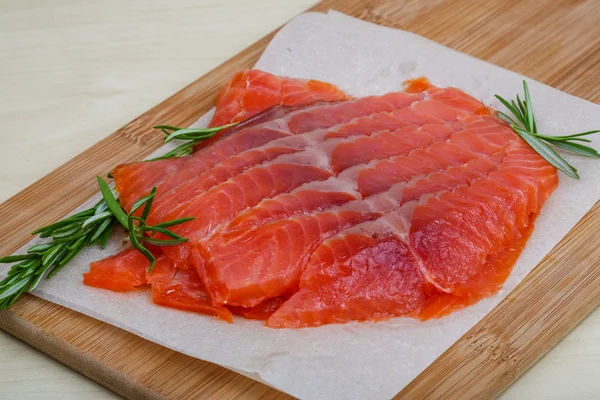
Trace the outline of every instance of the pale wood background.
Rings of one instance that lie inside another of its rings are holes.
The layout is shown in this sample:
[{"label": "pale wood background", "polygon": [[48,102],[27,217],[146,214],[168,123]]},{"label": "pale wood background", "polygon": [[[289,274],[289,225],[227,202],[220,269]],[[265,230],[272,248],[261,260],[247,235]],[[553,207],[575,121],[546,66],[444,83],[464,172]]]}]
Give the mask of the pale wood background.
[{"label": "pale wood background", "polygon": [[[211,69],[316,2],[312,0],[258,0],[253,2],[242,0],[99,1],[85,0],[0,0],[0,122],[3,126],[0,132],[0,201],[5,200],[171,94]],[[533,368],[503,394],[502,398],[599,398],[600,391],[600,312],[596,311]],[[59,398],[118,398],[108,391],[0,331],[0,399]]]}]

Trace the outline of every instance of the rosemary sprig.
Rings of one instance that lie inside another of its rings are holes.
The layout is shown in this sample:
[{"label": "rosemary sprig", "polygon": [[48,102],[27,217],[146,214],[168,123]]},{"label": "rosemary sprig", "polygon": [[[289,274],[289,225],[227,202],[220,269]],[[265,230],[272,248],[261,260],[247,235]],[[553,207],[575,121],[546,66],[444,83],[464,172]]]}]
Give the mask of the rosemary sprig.
[{"label": "rosemary sprig", "polygon": [[576,169],[557,153],[550,145],[555,146],[567,151],[581,155],[591,157],[600,158],[600,153],[594,149],[577,142],[585,142],[590,143],[589,139],[583,137],[600,132],[600,130],[593,130],[570,135],[558,136],[553,136],[543,135],[538,133],[531,100],[530,94],[527,83],[523,80],[524,96],[524,101],[517,95],[516,100],[508,101],[498,95],[495,96],[513,115],[515,119],[503,112],[497,110],[497,116],[504,121],[525,141],[544,158],[558,169],[570,177],[576,179],[580,178]]},{"label": "rosemary sprig", "polygon": [[44,276],[51,277],[57,273],[85,247],[96,244],[105,247],[111,234],[114,225],[115,219],[106,202],[102,200],[93,207],[52,224],[43,227],[33,232],[43,238],[50,238],[49,242],[36,245],[28,249],[27,254],[0,258],[0,263],[6,263],[19,262],[11,267],[6,278],[0,282],[0,309],[7,309],[19,298],[22,293],[33,291]]},{"label": "rosemary sprig", "polygon": [[[156,187],[148,195],[136,202],[128,214],[122,209],[115,195],[103,179],[97,177],[103,199],[93,207],[32,232],[43,238],[50,238],[49,242],[36,245],[27,250],[27,254],[0,258],[0,263],[18,263],[11,267],[6,278],[0,282],[0,309],[8,309],[23,293],[32,291],[37,287],[44,276],[51,277],[57,273],[85,247],[97,244],[104,248],[109,240],[114,224],[118,222],[128,230],[131,244],[150,260],[149,272],[153,269],[156,260],[154,256],[143,244],[147,243],[157,246],[172,246],[188,241],[167,228],[193,220],[193,218],[182,218],[152,226],[146,225],[146,219],[150,212],[156,192]],[[155,126],[166,134],[165,143],[174,139],[187,140],[184,144],[154,160],[185,156],[192,153],[194,146],[201,141],[212,137],[222,130],[238,124],[233,123],[224,126],[202,129],[181,128],[167,125]],[[155,234],[162,234],[170,239],[154,238]],[[143,206],[142,214],[138,217],[133,214]]]},{"label": "rosemary sprig", "polygon": [[211,138],[224,129],[232,127],[238,124],[237,122],[222,126],[210,128],[184,128],[166,125],[160,125],[152,127],[155,129],[160,129],[166,136],[163,142],[167,143],[174,139],[185,140],[186,142],[162,156],[147,161],[153,161],[177,157],[182,157],[191,154],[195,145],[204,140]]},{"label": "rosemary sprig", "polygon": [[[0,263],[18,263],[11,267],[6,278],[0,282],[0,309],[8,309],[23,293],[33,291],[45,275],[49,279],[57,273],[85,247],[98,244],[102,249],[106,246],[116,221],[129,230],[129,237],[133,246],[148,258],[151,264],[149,270],[151,272],[155,262],[155,257],[142,243],[148,243],[158,246],[168,246],[180,244],[188,240],[166,228],[193,220],[193,218],[184,218],[166,222],[152,226],[146,225],[146,219],[149,215],[156,192],[156,187],[146,196],[136,202],[129,214],[125,213],[109,186],[102,178],[97,177],[103,199],[93,207],[36,230],[32,234],[39,234],[40,238],[47,238],[51,241],[32,246],[26,254],[9,256],[0,258]],[[165,235],[170,239],[158,239],[151,236],[157,233]],[[132,215],[143,206],[141,216]]]},{"label": "rosemary sprig", "polygon": [[[180,244],[189,240],[186,239],[166,228],[194,220],[194,218],[182,218],[150,226],[146,224],[146,220],[150,212],[156,193],[156,187],[146,196],[136,201],[127,215],[106,182],[100,177],[96,177],[104,200],[117,221],[129,231],[129,238],[133,247],[142,253],[150,261],[149,272],[153,269],[156,260],[154,256],[142,243],[147,243],[158,246],[171,246]],[[152,237],[159,233],[171,239],[159,239]],[[134,215],[135,211],[143,207],[141,216]]]}]

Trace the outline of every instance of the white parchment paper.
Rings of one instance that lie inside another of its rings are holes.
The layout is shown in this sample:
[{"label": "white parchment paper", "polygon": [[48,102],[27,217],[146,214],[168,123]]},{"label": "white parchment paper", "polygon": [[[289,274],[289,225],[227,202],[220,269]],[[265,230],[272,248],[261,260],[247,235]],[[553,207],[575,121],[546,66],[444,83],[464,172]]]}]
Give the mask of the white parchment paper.
[{"label": "white parchment paper", "polygon": [[[600,198],[600,161],[567,155],[568,160],[578,167],[582,178],[579,182],[560,175],[560,186],[547,203],[537,221],[535,230],[503,289],[495,296],[440,320],[419,322],[403,317],[380,323],[354,323],[299,330],[275,330],[264,327],[260,322],[238,319],[229,324],[203,316],[152,305],[149,292],[119,293],[84,287],[81,274],[88,270],[90,262],[120,251],[120,243],[115,239],[105,251],[94,248],[87,249],[55,278],[43,282],[36,295],[117,326],[180,352],[233,369],[300,398],[339,399],[377,399],[390,398],[404,387],[505,297]],[[509,99],[522,92],[522,76],[457,52],[413,34],[369,24],[335,12],[327,14],[310,13],[299,16],[282,29],[269,45],[256,67],[276,74],[329,81],[356,96],[385,93],[402,89],[402,81],[425,75],[436,85],[457,87],[500,109],[492,94],[498,93]],[[552,134],[571,133],[600,127],[600,107],[528,79],[541,132]],[[196,125],[207,124],[209,116],[205,116]],[[600,141],[596,137],[592,145],[599,149]],[[0,275],[8,269],[1,266]]]}]

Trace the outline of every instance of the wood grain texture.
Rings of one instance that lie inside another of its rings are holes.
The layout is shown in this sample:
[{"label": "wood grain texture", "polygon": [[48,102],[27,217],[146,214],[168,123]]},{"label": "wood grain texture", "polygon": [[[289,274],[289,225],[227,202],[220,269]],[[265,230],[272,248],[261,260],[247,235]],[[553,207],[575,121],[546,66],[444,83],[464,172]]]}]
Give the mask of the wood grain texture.
[{"label": "wood grain texture", "polygon": [[[596,67],[600,62],[600,2],[571,0],[526,2],[518,1],[461,1],[457,0],[357,1],[327,0],[314,7],[314,11],[325,11],[331,8],[380,24],[412,31],[455,49],[513,70],[572,94],[596,102],[600,102],[600,79]],[[522,283],[507,299],[443,355],[401,393],[404,398],[440,397],[484,398],[498,395],[600,303],[598,264],[600,212],[597,205],[584,219]],[[128,398],[239,398],[286,398],[281,393],[220,367],[176,353],[116,328],[32,296],[26,296],[9,311],[0,313],[0,327]],[[27,241],[33,228],[61,217],[97,191],[92,176],[106,171],[116,164],[142,158],[160,145],[160,138],[149,129],[158,122],[180,125],[189,124],[211,107],[218,87],[233,71],[253,65],[271,37],[272,33],[152,109],[0,206],[0,217],[5,228],[0,233],[3,254],[12,252]],[[60,200],[46,208],[48,192]]]}]

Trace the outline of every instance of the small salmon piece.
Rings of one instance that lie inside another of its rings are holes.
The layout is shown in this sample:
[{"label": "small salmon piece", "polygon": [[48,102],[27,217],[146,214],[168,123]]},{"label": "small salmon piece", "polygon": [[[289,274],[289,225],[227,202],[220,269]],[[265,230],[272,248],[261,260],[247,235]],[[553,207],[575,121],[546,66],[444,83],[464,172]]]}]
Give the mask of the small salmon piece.
[{"label": "small salmon piece", "polygon": [[85,285],[117,291],[127,291],[146,284],[146,272],[149,266],[149,261],[145,256],[135,249],[130,248],[118,254],[90,264],[90,271],[83,275],[83,281]]},{"label": "small salmon piece", "polygon": [[[184,271],[177,270],[166,256],[162,255],[158,257],[152,271],[148,272],[150,261],[135,248],[129,248],[115,255],[90,264],[90,272],[84,274],[84,285],[92,286],[117,291],[128,291],[149,283],[152,288],[152,302],[163,306],[215,316],[228,322],[232,322],[232,313],[224,307],[213,306],[212,301],[195,270]],[[265,319],[273,313],[266,314],[268,308],[254,310],[256,314],[263,311]]]},{"label": "small salmon piece", "polygon": [[223,88],[217,96],[216,111],[209,126],[220,126],[245,120],[268,108],[279,105],[290,106],[306,105],[319,101],[336,101],[345,100],[349,98],[344,92],[332,84],[314,80],[303,80],[277,76],[258,70],[243,70],[236,73]]},{"label": "small salmon piece", "polygon": [[152,287],[152,301],[156,304],[172,308],[212,315],[228,322],[233,322],[232,313],[226,308],[213,306],[209,295],[197,274],[195,270],[189,270],[185,271],[176,269],[170,261],[166,257],[162,256],[158,260],[152,272],[147,275],[147,279]]}]

